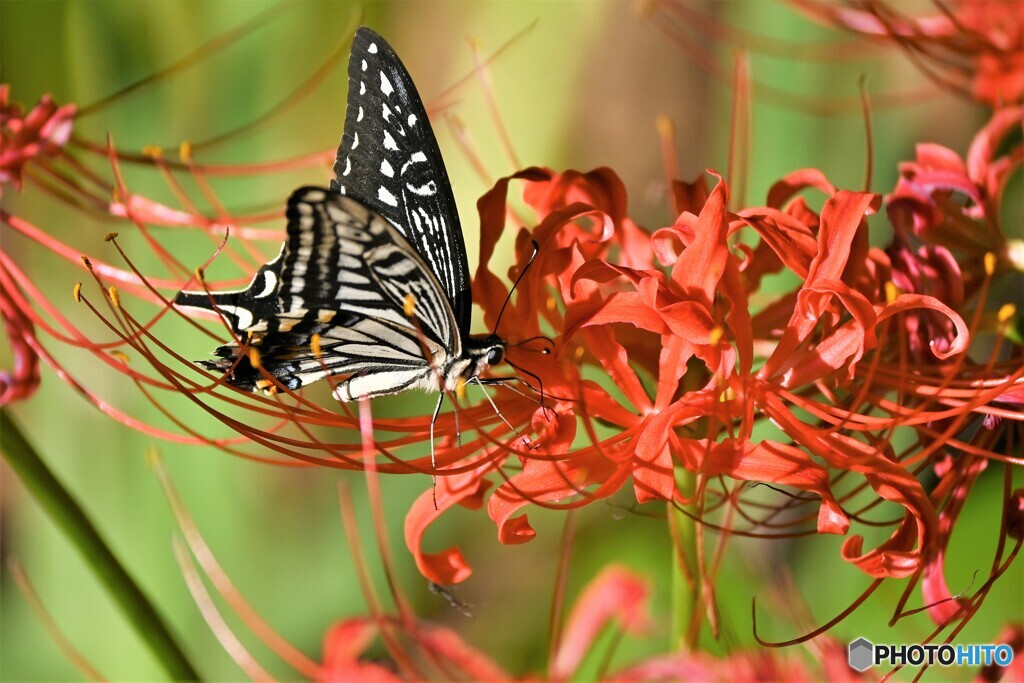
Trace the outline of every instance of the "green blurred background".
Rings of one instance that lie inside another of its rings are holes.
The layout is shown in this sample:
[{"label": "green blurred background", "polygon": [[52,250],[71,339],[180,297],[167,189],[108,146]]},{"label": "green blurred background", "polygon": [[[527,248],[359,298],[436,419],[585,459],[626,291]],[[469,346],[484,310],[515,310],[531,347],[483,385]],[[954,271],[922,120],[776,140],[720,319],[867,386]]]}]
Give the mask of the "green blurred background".
[{"label": "green blurred background", "polygon": [[[681,177],[692,180],[704,167],[727,171],[732,88],[697,64],[667,37],[650,2],[466,2],[299,3],[280,7],[272,19],[217,55],[81,119],[75,132],[100,143],[109,132],[123,151],[203,139],[242,127],[274,108],[364,21],[388,39],[403,58],[427,103],[473,72],[471,37],[486,55],[522,32],[490,67],[497,102],[521,164],[585,170],[605,164],[617,170],[629,190],[631,216],[651,230],[669,224],[656,117],[665,114],[676,124]],[[323,470],[262,467],[206,449],[158,445],[187,505],[225,569],[260,613],[288,639],[316,658],[325,629],[337,618],[366,612],[338,515],[337,480],[348,477],[370,539],[361,477]],[[155,440],[114,424],[44,368],[41,390],[11,411],[63,482],[76,495],[127,567],[165,614],[203,674],[213,680],[242,677],[203,622],[171,554],[175,522],[143,455]],[[2,2],[0,6],[0,78],[24,106],[51,92],[59,103],[89,104],[177,60],[196,47],[274,6],[263,2]],[[449,514],[427,536],[431,549],[460,544],[476,573],[456,594],[475,612],[468,620],[428,591],[403,547],[403,513],[430,482],[424,477],[391,477],[383,482],[400,583],[425,618],[449,623],[515,674],[540,669],[547,647],[548,621],[563,515],[530,511],[538,538],[526,546],[502,547],[486,515],[459,510]],[[75,552],[8,470],[2,467],[2,552],[21,561],[63,631],[107,677],[122,680],[162,679],[162,673]],[[790,572],[816,622],[823,622],[851,603],[869,580],[838,558],[840,538],[814,538],[800,542],[733,542],[719,586],[725,636],[712,650],[751,644],[750,599],[769,605],[772,588]],[[866,151],[864,128],[857,106],[835,117],[776,103],[755,105],[746,156],[751,170],[745,204],[760,204],[771,182],[800,167],[817,166],[838,186],[862,189]],[[668,649],[671,558],[661,506],[630,514],[628,490],[610,502],[591,505],[579,516],[570,583],[571,597],[608,562],[622,562],[649,576],[655,584],[654,614],[661,636],[621,645],[615,662]],[[282,115],[200,155],[202,162],[256,162],[336,147],[345,115],[345,57],[320,86]],[[962,153],[986,114],[970,105],[939,95],[912,107],[875,109],[875,192],[893,187],[897,161],[912,158],[914,142],[936,141]],[[855,101],[862,74],[873,91],[911,91],[923,81],[900,61],[835,63],[754,53],[750,55],[751,74],[762,84],[823,102]],[[77,678],[14,586],[4,563],[0,600],[0,675],[5,680],[52,680]],[[990,472],[972,496],[953,542],[948,580],[954,593],[983,580],[996,541],[1001,493]],[[119,225],[62,206],[29,184],[23,194],[4,188],[4,208],[45,228],[82,253],[113,260],[102,236]],[[104,334],[86,310],[71,301],[71,286],[86,275],[77,264],[62,262],[4,228],[3,246],[77,325]],[[721,21],[795,44],[837,38],[774,2],[691,3]],[[891,582],[832,633],[842,642],[862,635],[878,642],[920,642],[932,628],[923,615],[886,627],[903,583]],[[273,210],[300,184],[326,182],[327,167],[216,183],[219,198],[232,210]],[[92,390],[142,420],[168,425],[131,384],[82,352],[49,344],[50,350]],[[506,157],[479,83],[471,78],[451,96],[449,112],[464,120],[493,178],[516,170]],[[434,123],[458,199],[472,265],[476,254],[475,200],[485,189],[442,117]],[[1024,593],[1019,565],[997,586],[958,642],[991,642],[1008,618],[1021,618]],[[780,641],[807,630],[784,607],[764,607],[760,631]],[[211,242],[158,230],[162,242],[188,264],[208,256]],[[211,344],[182,328],[160,334],[186,357],[203,358]],[[418,394],[381,400],[374,409],[427,414],[434,399]],[[164,181],[155,173],[130,170],[132,189],[173,202]],[[121,226],[123,244],[145,266],[156,266],[138,236]],[[242,638],[275,676],[294,676],[250,637]],[[178,418],[206,430],[214,426],[184,401]],[[737,45],[721,43],[711,53],[727,74]],[[968,677],[971,672],[931,671],[930,679]],[[1,344],[0,363],[10,367],[10,348]]]}]

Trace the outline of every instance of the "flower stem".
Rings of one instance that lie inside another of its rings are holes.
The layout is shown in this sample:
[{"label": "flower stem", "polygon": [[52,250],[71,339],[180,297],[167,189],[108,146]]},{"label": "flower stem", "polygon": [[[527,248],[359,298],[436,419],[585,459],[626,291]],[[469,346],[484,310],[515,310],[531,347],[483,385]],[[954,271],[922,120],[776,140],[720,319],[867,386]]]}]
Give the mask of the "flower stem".
[{"label": "flower stem", "polygon": [[62,485],[43,461],[6,410],[0,409],[0,448],[6,461],[36,499],[89,563],[129,621],[171,678],[175,680],[200,680],[198,674],[172,635],[159,613],[114,555],[80,506]]},{"label": "flower stem", "polygon": [[[693,650],[695,645],[693,628],[694,612],[698,609],[699,583],[700,577],[696,547],[697,539],[696,521],[672,504],[668,505],[668,515],[674,562],[672,589],[673,616],[672,625],[672,641],[675,646],[688,650]],[[682,490],[689,491],[693,489],[694,477],[688,472],[681,477]],[[686,508],[691,513],[695,512],[692,505]]]}]

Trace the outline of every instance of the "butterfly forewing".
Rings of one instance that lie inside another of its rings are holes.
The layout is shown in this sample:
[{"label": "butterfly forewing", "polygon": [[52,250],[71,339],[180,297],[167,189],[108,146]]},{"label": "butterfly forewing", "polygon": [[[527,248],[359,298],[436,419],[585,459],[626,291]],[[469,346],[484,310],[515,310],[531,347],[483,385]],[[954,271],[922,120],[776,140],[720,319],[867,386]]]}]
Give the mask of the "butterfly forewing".
[{"label": "butterfly forewing", "polygon": [[410,76],[392,48],[375,32],[364,27],[356,33],[349,62],[349,92],[344,134],[338,150],[332,189],[359,200],[392,223],[426,263],[439,282],[455,319],[459,336],[464,342],[470,331],[471,293],[467,258],[455,202],[445,167],[427,116]]}]

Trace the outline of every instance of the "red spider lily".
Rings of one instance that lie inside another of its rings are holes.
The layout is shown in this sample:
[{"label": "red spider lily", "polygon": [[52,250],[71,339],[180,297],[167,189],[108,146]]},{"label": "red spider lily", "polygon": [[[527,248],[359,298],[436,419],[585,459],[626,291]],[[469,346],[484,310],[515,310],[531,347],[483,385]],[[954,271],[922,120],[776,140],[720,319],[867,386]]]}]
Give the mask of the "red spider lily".
[{"label": "red spider lily", "polygon": [[[541,243],[540,252],[507,313],[519,323],[511,335],[509,358],[541,379],[553,409],[534,408],[532,449],[515,453],[522,466],[489,494],[488,471],[508,461],[496,445],[439,482],[436,501],[424,493],[407,517],[406,538],[425,576],[440,583],[460,582],[471,571],[457,547],[433,554],[420,549],[425,528],[449,506],[487,507],[504,543],[528,542],[535,534],[522,510],[529,504],[570,509],[609,496],[631,480],[636,501],[663,500],[700,511],[706,524],[717,515],[747,520],[745,528],[732,524],[728,532],[760,536],[791,525],[773,521],[782,510],[797,511],[801,498],[760,511],[723,482],[755,480],[800,489],[817,497],[816,527],[818,533],[844,533],[883,500],[904,508],[888,541],[868,550],[859,535],[848,538],[841,555],[872,577],[921,577],[936,622],[970,618],[989,588],[955,602],[941,579],[945,546],[970,486],[989,459],[1017,464],[1000,443],[1018,427],[970,433],[981,417],[1020,423],[1019,397],[1024,376],[1019,363],[974,363],[965,354],[974,329],[942,299],[908,285],[898,291],[874,265],[878,254],[868,251],[865,217],[880,207],[878,196],[836,190],[817,170],[792,174],[770,190],[767,206],[727,212],[727,186],[720,180],[712,191],[680,187],[679,202],[696,204],[700,213],[684,212],[673,226],[649,235],[626,218],[623,189],[610,171],[557,174],[533,168],[500,182],[479,203],[485,239],[476,280],[488,321],[494,318],[506,295],[499,278],[486,269],[508,213],[504,197],[512,179],[525,182],[524,199],[542,217],[533,231],[521,230],[515,241],[522,264],[531,238]],[[923,348],[926,364],[909,366],[906,333],[910,320],[943,320],[951,334]],[[786,268],[803,283],[759,310],[750,307],[764,275]],[[515,343],[552,330],[557,332],[552,355],[540,356]],[[827,194],[823,210],[815,213],[796,193],[811,187]],[[755,437],[766,417],[786,434],[789,442]],[[756,248],[731,245],[740,231],[752,228],[762,240]],[[918,478],[931,463],[943,481],[929,493]],[[990,579],[998,578],[1017,552],[999,549]],[[583,378],[586,366],[600,367],[616,390]],[[894,448],[894,433],[918,433],[910,447]],[[685,470],[698,476],[691,490],[680,488],[678,474]],[[501,404],[507,410],[523,397],[504,395]],[[979,276],[982,289],[997,273],[990,269]],[[600,427],[615,425],[614,436],[598,437]],[[951,458],[950,449],[968,452],[972,457]]]},{"label": "red spider lily", "polygon": [[[1024,148],[1011,141],[1024,125],[1024,108],[1010,107],[996,113],[974,138],[965,162],[953,151],[935,144],[918,144],[916,161],[900,164],[901,176],[895,189],[886,199],[888,215],[895,230],[894,242],[887,251],[892,261],[894,285],[904,291],[922,291],[922,287],[933,287],[943,300],[955,306],[972,295],[985,276],[984,263],[987,254],[995,255],[995,270],[1020,269],[1018,240],[1007,240],[1000,225],[999,209],[1008,180],[1024,161]],[[924,242],[924,247],[914,252],[913,243]]]},{"label": "red spider lily", "polygon": [[[846,539],[842,556],[872,577],[923,577],[926,596],[953,605],[941,577],[944,545],[979,465],[956,460],[947,483],[929,494],[917,477],[927,465],[947,462],[948,448],[968,449],[976,458],[1009,460],[997,449],[1004,427],[988,438],[961,436],[975,414],[1011,423],[1020,420],[1021,373],[1005,363],[974,363],[964,355],[973,330],[947,302],[909,279],[894,288],[876,253],[867,249],[866,216],[880,208],[878,196],[838,190],[814,169],[793,173],[770,190],[765,206],[729,212],[727,183],[675,185],[681,214],[672,226],[650,233],[629,220],[622,182],[608,168],[585,174],[528,169],[498,182],[479,202],[483,238],[475,291],[491,326],[508,292],[489,264],[510,212],[505,198],[512,182],[524,183],[523,199],[539,219],[515,236],[520,270],[536,240],[541,250],[507,309],[509,359],[542,394],[499,388],[503,421],[486,404],[459,410],[466,440],[458,447],[453,415],[439,421],[438,470],[432,470],[422,444],[429,431],[428,418],[375,421],[376,430],[396,436],[376,439],[379,472],[430,472],[440,477],[436,492],[426,491],[407,516],[406,539],[424,575],[442,586],[465,580],[472,570],[457,548],[432,553],[421,548],[424,530],[450,506],[486,507],[504,543],[526,543],[536,534],[522,511],[529,505],[568,509],[609,497],[631,482],[636,502],[665,501],[731,533],[765,537],[812,533],[844,534],[881,500],[904,508],[888,541],[866,550],[859,534]],[[31,282],[6,260],[15,307],[53,338],[81,346],[131,378],[174,424],[174,431],[141,425],[85,392],[117,418],[163,438],[215,446],[236,455],[266,461],[363,469],[362,444],[343,431],[326,438],[320,427],[354,428],[355,415],[334,413],[295,393],[260,398],[224,388],[223,379],[203,372],[160,339],[155,327],[169,312],[168,294],[190,278],[154,282],[133,268],[91,267],[109,308],[106,314],[80,295],[116,336],[105,343],[88,339],[49,306],[58,328],[33,312]],[[198,433],[168,401],[183,401],[215,417],[240,434],[231,440]],[[908,365],[910,320],[937,320],[946,337],[915,349],[928,359]],[[781,504],[764,504],[735,485],[754,480],[803,491]],[[110,282],[119,282],[164,307],[149,319],[137,320]],[[803,283],[764,304],[763,277],[784,270],[794,273]],[[130,199],[119,204],[141,231],[147,227],[134,209],[148,204]],[[797,194],[811,188],[826,195],[820,213]],[[891,445],[896,432],[915,432],[919,440],[899,451]],[[124,350],[142,357],[157,376],[124,362]],[[534,336],[553,335],[551,354],[538,353]],[[769,420],[785,435],[766,439],[756,435]],[[967,617],[974,611],[945,607],[939,619]],[[752,249],[738,240],[751,230],[761,241]],[[37,338],[25,334],[25,342],[50,362]],[[27,235],[32,228],[12,215],[7,223]],[[529,444],[511,437],[513,427],[530,437]],[[981,274],[978,288],[1002,271]],[[134,197],[120,181],[120,198]]]},{"label": "red spider lily", "polygon": [[[734,534],[766,536],[818,533],[844,534],[882,500],[904,508],[888,541],[865,550],[860,534],[847,539],[841,556],[873,577],[916,577],[928,598],[946,606],[935,610],[937,621],[970,617],[986,590],[973,601],[953,601],[942,579],[943,553],[963,498],[987,459],[1007,460],[998,446],[1006,427],[965,438],[974,414],[1012,425],[1021,419],[1022,371],[998,362],[975,364],[964,355],[973,329],[945,302],[906,283],[897,291],[868,249],[865,218],[880,207],[878,196],[837,190],[816,170],[796,172],[771,189],[766,206],[729,212],[727,184],[678,186],[683,212],[672,226],[648,234],[628,218],[623,186],[609,169],[582,174],[529,169],[499,182],[479,203],[484,236],[476,284],[486,323],[493,324],[508,290],[488,266],[509,212],[505,197],[512,182],[524,182],[524,201],[540,216],[534,227],[515,236],[521,269],[535,239],[541,250],[508,308],[509,359],[543,395],[499,389],[503,422],[485,405],[459,409],[465,439],[459,448],[452,415],[439,422],[438,470],[431,470],[422,442],[429,431],[428,418],[375,421],[376,430],[397,436],[376,439],[379,472],[430,472],[439,476],[437,490],[424,492],[406,517],[406,540],[424,576],[443,586],[467,579],[472,570],[457,547],[433,553],[421,548],[425,529],[451,506],[486,507],[504,543],[524,543],[536,535],[523,511],[529,505],[569,509],[611,496],[629,482],[636,502],[666,501]],[[138,321],[117,297],[107,293],[114,343],[83,343],[130,375],[151,401],[185,400],[236,430],[240,438],[218,439],[198,433],[165,407],[180,433],[152,431],[177,440],[211,444],[233,454],[265,461],[276,452],[288,462],[360,469],[362,445],[344,432],[327,439],[314,427],[355,427],[355,417],[322,408],[297,393],[262,398],[224,389],[221,379],[198,370],[154,333],[152,322]],[[917,349],[930,358],[912,367],[906,332],[917,319],[939,320],[950,336]],[[765,275],[786,269],[803,282],[759,309],[753,304]],[[755,480],[804,492],[778,505],[755,501],[735,483]],[[156,378],[115,359],[109,348],[130,349],[148,361]],[[930,493],[917,476],[931,464],[948,480]],[[820,214],[797,194],[813,188],[827,196]],[[765,420],[782,430],[784,439],[756,436]],[[534,336],[554,335],[552,353],[538,353]],[[918,433],[911,446],[895,449],[893,433]],[[757,247],[745,247],[737,238],[750,229],[761,239]],[[975,460],[949,459],[949,449],[969,450]],[[993,578],[1005,570],[1003,558],[994,563]],[[531,438],[510,440],[515,427]],[[681,486],[686,471],[695,478]]]},{"label": "red spider lily", "polygon": [[74,105],[57,106],[49,95],[44,95],[39,102],[28,114],[24,114],[19,106],[10,102],[10,89],[8,85],[0,85],[0,185],[10,183],[20,189],[22,185],[22,171],[26,163],[38,157],[58,155],[70,138],[77,109]]},{"label": "red spider lily", "polygon": [[[343,491],[341,508],[351,550],[369,608],[369,615],[344,618],[330,627],[324,636],[320,661],[309,658],[285,640],[256,613],[220,567],[162,467],[157,471],[191,553],[227,605],[266,647],[304,678],[320,681],[380,680],[395,681],[442,679],[447,680],[518,681],[569,680],[580,675],[582,667],[598,658],[599,636],[611,630],[617,634],[610,647],[613,651],[621,638],[652,639],[657,629],[648,612],[651,588],[647,579],[617,564],[604,567],[579,593],[561,628],[555,629],[548,662],[542,673],[519,676],[504,670],[490,655],[472,646],[454,627],[420,620],[408,610],[408,600],[395,582],[388,583],[396,607],[396,614],[386,612],[371,584],[350,499]],[[809,647],[819,662],[813,669],[795,657],[737,652],[721,659],[697,652],[680,651],[651,656],[612,672],[606,671],[612,651],[603,653],[605,663],[592,680],[610,681],[729,680],[813,680],[824,673],[832,680],[860,680],[848,669],[844,648],[829,638],[819,638]],[[177,544],[178,560],[190,589],[208,624],[239,667],[253,680],[267,679],[267,671],[242,643],[222,617],[183,544]],[[378,542],[385,575],[394,573],[379,517],[382,513],[376,477],[371,468],[366,476],[378,533]],[[378,641],[385,647],[386,657],[369,656],[370,647]]]},{"label": "red spider lily", "polygon": [[[495,326],[511,280],[523,270],[534,240],[541,248],[503,318],[512,366],[533,388],[499,387],[500,417],[484,404],[459,409],[464,438],[459,445],[455,416],[442,416],[436,470],[427,456],[428,418],[376,421],[375,461],[368,466],[356,416],[344,406],[321,406],[304,394],[244,395],[226,386],[223,378],[201,371],[161,337],[162,325],[181,324],[168,301],[181,288],[228,289],[243,283],[264,258],[255,240],[279,241],[278,211],[236,216],[221,208],[207,177],[226,170],[197,164],[188,154],[173,164],[155,149],[138,161],[162,172],[181,206],[169,206],[134,193],[120,171],[127,159],[110,144],[79,147],[106,156],[114,180],[89,183],[97,205],[142,235],[168,273],[160,278],[95,258],[86,263],[103,297],[75,292],[110,329],[104,341],[82,331],[45,299],[6,253],[0,253],[4,313],[18,363],[3,397],[24,398],[35,384],[37,356],[115,418],[160,438],[205,445],[264,462],[438,475],[437,490],[422,494],[406,518],[406,540],[424,576],[441,585],[463,582],[473,571],[458,547],[431,553],[422,547],[426,528],[453,505],[487,509],[502,543],[524,543],[536,536],[525,512],[531,506],[568,510],[624,492],[638,503],[665,502],[722,534],[772,538],[822,533],[847,535],[853,527],[884,526],[890,538],[869,548],[859,533],[846,538],[841,557],[876,579],[912,577],[895,619],[917,583],[937,624],[966,623],[1020,548],[999,544],[986,584],[969,596],[953,596],[943,576],[948,541],[976,480],[993,463],[1006,468],[1006,518],[998,538],[1016,538],[1012,480],[1024,395],[1019,349],[1006,350],[1006,314],[995,323],[980,316],[991,283],[1019,263],[996,218],[1003,190],[1022,153],[1010,135],[1020,122],[1020,108],[1006,108],[980,133],[965,162],[936,145],[922,145],[885,205],[898,239],[886,252],[868,247],[867,218],[881,209],[881,197],[836,189],[817,169],[794,172],[774,185],[762,206],[729,210],[729,187],[723,179],[673,184],[679,217],[669,226],[650,232],[630,220],[624,185],[610,169],[559,173],[532,167],[501,180],[478,203],[483,241],[474,286],[488,327]],[[142,424],[82,387],[45,349],[50,341],[80,347],[136,383],[141,394],[164,412],[172,428]],[[215,256],[232,258],[246,276],[209,283],[166,252],[152,227],[196,229],[220,243]],[[522,201],[536,214],[514,236],[517,264],[507,277],[492,271],[491,262],[510,216],[509,190],[522,184]],[[19,217],[2,214],[5,225],[62,257],[77,262],[78,252]],[[187,416],[206,412],[238,433],[233,439],[198,431]],[[453,637],[415,632],[428,654],[456,658]],[[364,666],[361,648],[331,645],[330,666]],[[380,622],[356,620],[341,628],[362,644],[386,629]],[[205,216],[181,188],[180,175],[194,180],[217,211]],[[791,273],[800,283],[781,295],[762,288],[767,275]],[[971,359],[970,339],[984,333],[996,337],[987,361]],[[872,513],[887,502],[900,510],[897,518],[879,520]],[[714,566],[690,567],[713,587]],[[123,293],[158,307],[143,315]],[[820,212],[800,195],[805,191],[824,196]],[[540,335],[554,338],[548,354],[538,352]],[[744,486],[750,480],[772,485],[771,494]],[[24,156],[44,168],[53,159]],[[270,229],[249,226],[273,218]],[[224,341],[219,327],[209,346]]]},{"label": "red spider lily", "polygon": [[874,0],[857,7],[814,0],[795,0],[795,4],[813,17],[858,33],[874,41],[886,41],[900,48],[923,73],[940,86],[994,107],[1021,102],[1024,97],[1024,21],[1018,3],[1013,0],[962,0],[946,3],[935,3],[935,12],[914,17],[906,14],[895,4]]},{"label": "red spider lily", "polygon": [[[453,629],[419,622],[403,632],[406,651],[398,661],[414,655],[418,661],[436,661],[448,680],[524,681],[569,680],[578,675],[584,660],[593,659],[597,636],[612,625],[619,634],[641,637],[651,630],[646,613],[649,589],[646,581],[632,572],[617,566],[608,566],[584,588],[571,611],[564,631],[546,671],[541,675],[516,676],[503,670],[487,655],[471,646]],[[601,671],[594,680],[620,682],[696,680],[717,681],[750,680],[815,680],[824,674],[831,680],[861,680],[846,666],[844,649],[829,639],[815,645],[820,668],[816,671],[797,657],[784,657],[771,654],[739,652],[720,658],[697,652],[680,652],[654,656],[614,671]],[[333,626],[324,640],[324,681],[351,681],[362,675],[373,675],[387,681],[418,680],[416,672],[408,672],[399,666],[396,671],[360,659],[382,626],[369,619],[350,619]]]}]

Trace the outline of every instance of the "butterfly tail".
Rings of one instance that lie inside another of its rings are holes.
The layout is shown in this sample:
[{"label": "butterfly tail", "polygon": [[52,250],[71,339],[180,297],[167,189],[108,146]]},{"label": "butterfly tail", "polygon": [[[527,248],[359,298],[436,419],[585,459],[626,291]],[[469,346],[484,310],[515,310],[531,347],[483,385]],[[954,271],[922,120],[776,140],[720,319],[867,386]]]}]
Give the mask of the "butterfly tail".
[{"label": "butterfly tail", "polygon": [[242,290],[212,293],[205,291],[183,291],[178,293],[173,302],[177,306],[216,312],[223,317],[235,333],[239,335],[264,321],[269,320],[279,312],[279,294],[284,259],[280,254],[276,259],[262,266],[258,271],[248,287]]}]

